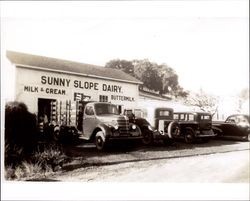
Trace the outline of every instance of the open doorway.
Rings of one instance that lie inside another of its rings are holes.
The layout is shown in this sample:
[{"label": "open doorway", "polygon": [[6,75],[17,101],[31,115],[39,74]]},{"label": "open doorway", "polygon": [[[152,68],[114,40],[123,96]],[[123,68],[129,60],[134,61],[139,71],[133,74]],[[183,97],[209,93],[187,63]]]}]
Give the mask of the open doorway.
[{"label": "open doorway", "polygon": [[38,119],[44,118],[48,118],[47,119],[48,122],[52,121],[53,107],[53,106],[56,101],[55,99],[47,99],[39,98],[38,101]]}]

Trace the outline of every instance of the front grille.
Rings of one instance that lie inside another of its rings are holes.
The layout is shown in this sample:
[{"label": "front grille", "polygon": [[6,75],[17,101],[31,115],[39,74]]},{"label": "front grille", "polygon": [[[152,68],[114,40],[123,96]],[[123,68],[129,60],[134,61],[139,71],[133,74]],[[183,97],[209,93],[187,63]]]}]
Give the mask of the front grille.
[{"label": "front grille", "polygon": [[130,133],[129,120],[127,120],[123,117],[120,117],[117,121],[119,129],[119,133],[121,136],[124,135],[129,135]]},{"label": "front grille", "polygon": [[119,119],[121,120],[117,120],[118,125],[121,130],[129,130],[129,121],[125,119],[123,120]]}]

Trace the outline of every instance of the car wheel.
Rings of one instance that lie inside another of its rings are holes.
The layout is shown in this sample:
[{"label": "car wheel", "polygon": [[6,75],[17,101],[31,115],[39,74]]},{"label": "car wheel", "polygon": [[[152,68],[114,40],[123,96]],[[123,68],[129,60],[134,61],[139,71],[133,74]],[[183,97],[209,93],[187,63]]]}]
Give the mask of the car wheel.
[{"label": "car wheel", "polygon": [[152,144],[153,140],[153,136],[152,132],[151,132],[147,130],[143,130],[143,137],[142,141],[144,145],[148,145]]},{"label": "car wheel", "polygon": [[180,134],[180,128],[177,122],[171,122],[168,127],[168,132],[170,135],[171,136],[174,138],[179,136]]},{"label": "car wheel", "polygon": [[106,144],[102,137],[99,135],[103,135],[103,132],[101,131],[99,131],[96,136],[95,139],[95,144],[97,149],[100,150],[104,150]]},{"label": "car wheel", "polygon": [[193,143],[194,141],[194,137],[195,139],[193,130],[190,129],[186,131],[185,138],[185,142],[188,143]]},{"label": "car wheel", "polygon": [[247,141],[249,141],[250,143],[250,132],[247,137]]}]

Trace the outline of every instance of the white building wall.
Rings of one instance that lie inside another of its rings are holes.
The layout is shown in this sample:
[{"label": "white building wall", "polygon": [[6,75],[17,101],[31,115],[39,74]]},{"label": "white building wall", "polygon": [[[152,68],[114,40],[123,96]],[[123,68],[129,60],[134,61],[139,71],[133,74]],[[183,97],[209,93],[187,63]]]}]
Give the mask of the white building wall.
[{"label": "white building wall", "polygon": [[29,110],[34,113],[37,113],[37,108],[38,98],[54,99],[64,101],[69,100],[74,101],[74,96],[81,97],[82,93],[85,96],[90,96],[92,101],[100,101],[100,95],[104,96],[108,96],[108,101],[114,104],[121,105],[126,108],[129,107],[134,107],[134,106],[138,100],[138,86],[137,84],[121,82],[77,75],[68,74],[57,72],[51,72],[20,67],[17,67],[16,86],[16,100],[21,101],[27,104]]},{"label": "white building wall", "polygon": [[[1,55],[1,99],[2,103],[5,103],[9,101],[14,101],[15,97],[15,80],[16,70],[15,66],[11,64],[11,63],[6,57]],[[4,105],[6,104],[1,104]]]}]

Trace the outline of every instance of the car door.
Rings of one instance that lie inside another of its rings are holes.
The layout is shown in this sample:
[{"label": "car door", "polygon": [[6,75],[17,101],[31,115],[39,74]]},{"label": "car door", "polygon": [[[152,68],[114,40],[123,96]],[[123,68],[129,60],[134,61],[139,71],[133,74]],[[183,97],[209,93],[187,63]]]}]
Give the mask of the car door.
[{"label": "car door", "polygon": [[225,136],[236,136],[240,135],[239,133],[239,129],[236,123],[236,117],[234,116],[230,117],[229,117],[222,126],[223,134]]},{"label": "car door", "polygon": [[84,112],[83,123],[83,127],[84,135],[86,139],[90,139],[91,136],[93,132],[97,125],[97,119],[95,115],[94,108],[94,106],[92,105],[87,105],[85,108]]}]

